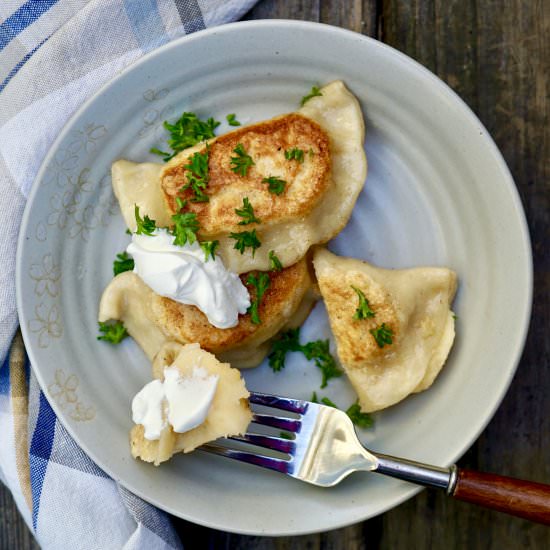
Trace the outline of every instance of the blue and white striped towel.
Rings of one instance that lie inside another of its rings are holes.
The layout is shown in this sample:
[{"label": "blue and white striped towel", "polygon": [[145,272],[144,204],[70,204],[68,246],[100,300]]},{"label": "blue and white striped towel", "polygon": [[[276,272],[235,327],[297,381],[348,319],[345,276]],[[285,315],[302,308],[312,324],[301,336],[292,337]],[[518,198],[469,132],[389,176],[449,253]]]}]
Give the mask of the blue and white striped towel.
[{"label": "blue and white striped towel", "polygon": [[52,142],[73,112],[106,81],[147,52],[173,39],[198,30],[238,19],[255,4],[253,0],[0,0],[0,216],[2,223],[0,234],[0,463],[0,480],[11,489],[20,511],[42,547],[59,549],[158,548],[179,548],[181,544],[166,515],[125,490],[98,468],[78,447],[56,418],[33,376],[19,336],[12,342],[17,325],[15,302],[15,259],[17,235],[25,202],[41,162]]}]

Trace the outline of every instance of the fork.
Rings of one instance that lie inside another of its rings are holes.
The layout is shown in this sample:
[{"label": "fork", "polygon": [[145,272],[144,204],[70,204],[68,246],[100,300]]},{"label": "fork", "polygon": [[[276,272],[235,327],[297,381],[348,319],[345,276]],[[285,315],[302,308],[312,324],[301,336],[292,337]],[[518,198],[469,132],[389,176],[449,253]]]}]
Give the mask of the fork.
[{"label": "fork", "polygon": [[[276,471],[315,485],[325,487],[334,486],[354,471],[364,470],[378,473],[428,487],[443,489],[454,498],[483,506],[541,523],[550,524],[550,485],[532,482],[458,468],[455,464],[447,468],[430,465],[374,452],[363,447],[357,437],[353,424],[345,412],[317,403],[250,391],[250,403],[273,408],[295,416],[284,416],[254,412],[252,423],[274,428],[294,434],[294,440],[257,433],[247,433],[242,436],[235,436],[202,446],[201,450]],[[280,456],[271,456],[254,452],[249,446],[265,448],[277,452]],[[230,447],[232,441],[238,442],[236,446]]]}]

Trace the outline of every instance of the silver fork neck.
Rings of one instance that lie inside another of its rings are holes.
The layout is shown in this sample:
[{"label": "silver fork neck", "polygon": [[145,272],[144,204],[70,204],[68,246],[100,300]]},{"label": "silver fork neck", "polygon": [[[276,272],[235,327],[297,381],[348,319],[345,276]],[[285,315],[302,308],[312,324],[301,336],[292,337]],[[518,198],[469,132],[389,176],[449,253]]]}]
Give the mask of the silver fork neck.
[{"label": "silver fork neck", "polygon": [[456,466],[454,465],[449,468],[443,468],[413,461],[377,453],[373,453],[377,460],[377,466],[373,471],[403,480],[430,487],[440,488],[446,490],[449,495],[453,493],[456,482]]}]

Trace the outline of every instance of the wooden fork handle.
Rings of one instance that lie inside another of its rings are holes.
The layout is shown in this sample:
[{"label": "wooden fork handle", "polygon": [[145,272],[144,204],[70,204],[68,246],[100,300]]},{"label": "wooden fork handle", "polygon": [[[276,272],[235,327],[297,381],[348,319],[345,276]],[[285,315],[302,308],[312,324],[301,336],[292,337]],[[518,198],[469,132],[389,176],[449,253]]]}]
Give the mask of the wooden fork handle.
[{"label": "wooden fork handle", "polygon": [[537,522],[550,525],[550,485],[532,482],[491,474],[462,469],[458,469],[456,485],[451,495],[460,500],[476,504]]}]

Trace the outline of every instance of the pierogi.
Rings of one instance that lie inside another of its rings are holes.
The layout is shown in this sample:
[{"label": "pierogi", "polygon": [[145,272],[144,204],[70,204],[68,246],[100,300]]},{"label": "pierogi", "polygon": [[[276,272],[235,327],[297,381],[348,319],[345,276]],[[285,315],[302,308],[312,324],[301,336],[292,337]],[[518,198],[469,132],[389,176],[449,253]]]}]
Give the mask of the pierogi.
[{"label": "pierogi", "polygon": [[[423,391],[431,386],[446,360],[454,339],[454,315],[450,308],[456,291],[456,274],[447,268],[431,267],[393,270],[378,268],[361,260],[340,257],[320,247],[314,254],[314,265],[320,290],[326,306],[332,331],[336,340],[338,356],[358,396],[361,409],[365,412],[373,412],[397,403],[412,393]],[[372,312],[372,316],[360,319],[354,318],[359,301],[356,288],[363,293]],[[383,324],[392,343],[377,340],[373,334]]]},{"label": "pierogi", "polygon": [[[294,264],[303,257],[312,245],[326,242],[339,233],[346,224],[365,181],[367,164],[364,148],[364,123],[359,103],[340,80],[321,88],[321,96],[312,98],[297,112],[243,128],[182,151],[166,165],[151,163],[137,164],[124,159],[114,162],[112,169],[113,187],[129,230],[135,231],[134,204],[138,204],[142,213],[169,225],[175,199],[183,185],[182,170],[194,152],[204,151],[207,143],[211,151],[209,163],[210,178],[206,190],[210,200],[205,203],[188,203],[188,208],[196,213],[201,226],[198,239],[220,240],[218,251],[226,267],[236,273],[270,269],[269,251],[274,251],[284,267]],[[234,248],[235,242],[228,234],[239,227],[235,209],[241,207],[245,196],[249,198],[261,223],[253,226],[257,231],[262,246],[253,252],[249,249],[242,254]],[[244,178],[229,170],[232,147],[239,143],[246,144],[255,163]],[[270,193],[263,179],[271,176],[286,178],[286,189],[279,195]],[[304,148],[303,162],[285,159],[284,152],[293,147]]]},{"label": "pierogi", "polygon": [[231,368],[229,364],[219,362],[212,354],[202,350],[198,344],[181,345],[176,343],[166,343],[153,361],[153,376],[157,379],[162,380],[166,367],[176,367],[182,377],[192,376],[194,368],[198,366],[209,374],[218,377],[218,381],[213,399],[204,422],[197,427],[183,433],[176,433],[168,423],[162,431],[158,440],[149,440],[144,437],[144,425],[135,424],[130,433],[131,452],[133,457],[158,465],[179,452],[187,453],[208,442],[225,436],[245,434],[252,417],[248,402],[249,393],[237,369]]}]

